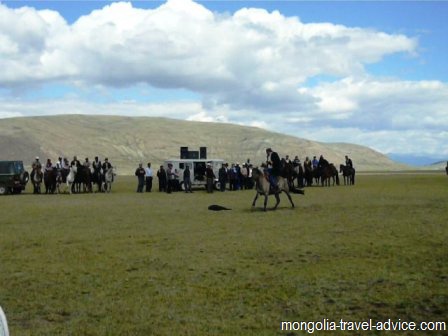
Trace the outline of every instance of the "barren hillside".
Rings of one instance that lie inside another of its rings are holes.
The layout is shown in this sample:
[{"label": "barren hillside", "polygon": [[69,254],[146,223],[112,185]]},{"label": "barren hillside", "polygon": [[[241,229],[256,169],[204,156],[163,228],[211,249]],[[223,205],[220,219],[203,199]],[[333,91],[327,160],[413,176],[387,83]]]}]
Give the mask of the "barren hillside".
[{"label": "barren hillside", "polygon": [[192,150],[198,150],[200,146],[207,146],[208,158],[221,158],[229,162],[245,162],[249,157],[254,164],[260,164],[265,158],[265,148],[270,147],[279,152],[280,156],[289,155],[292,159],[296,154],[303,161],[306,156],[321,155],[337,165],[344,162],[344,157],[347,153],[352,158],[357,170],[393,170],[406,169],[406,166],[395,163],[384,155],[364,146],[338,143],[323,143],[267,131],[262,129],[222,123],[206,123],[147,117],[92,116],[76,115],[66,115],[62,116],[52,116],[0,119],[0,160],[14,159],[23,160],[28,166],[36,155],[41,157],[43,162],[47,157],[56,160],[58,156],[72,157],[76,155],[80,158],[88,157],[92,159],[97,155],[102,159],[107,156],[118,169],[119,174],[132,174],[139,162],[152,162],[155,168],[166,159],[179,157],[179,148],[186,145]]}]

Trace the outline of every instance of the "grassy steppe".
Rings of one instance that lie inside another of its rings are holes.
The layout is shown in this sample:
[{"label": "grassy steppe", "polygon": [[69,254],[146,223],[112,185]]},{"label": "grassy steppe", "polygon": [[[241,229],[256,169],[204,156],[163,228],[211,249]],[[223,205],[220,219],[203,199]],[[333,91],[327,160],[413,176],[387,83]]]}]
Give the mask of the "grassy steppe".
[{"label": "grassy steppe", "polygon": [[[399,175],[359,176],[355,187],[307,188],[305,196],[293,195],[297,207],[291,210],[284,195],[278,211],[261,212],[262,200],[255,211],[250,208],[255,191],[247,191],[207,194],[202,190],[191,194],[135,193],[136,181],[130,177],[119,177],[110,195],[98,194],[36,196],[29,194],[0,197],[0,303],[7,315],[12,335],[288,335],[280,330],[280,321],[352,320],[358,321],[370,318],[377,320],[446,321],[448,308],[447,221],[448,177],[434,175]],[[233,211],[211,212],[206,209],[211,203],[229,206]],[[445,336],[447,331],[423,334]],[[318,334],[339,335],[335,332]]]}]

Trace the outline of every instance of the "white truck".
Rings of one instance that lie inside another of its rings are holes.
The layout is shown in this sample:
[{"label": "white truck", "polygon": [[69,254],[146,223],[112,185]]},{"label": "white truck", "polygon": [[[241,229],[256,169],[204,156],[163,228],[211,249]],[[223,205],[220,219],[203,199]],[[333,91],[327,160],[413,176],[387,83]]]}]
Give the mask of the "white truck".
[{"label": "white truck", "polygon": [[206,180],[205,175],[207,164],[211,164],[213,170],[215,175],[215,180],[214,185],[216,189],[220,188],[218,177],[219,176],[218,172],[225,160],[219,159],[170,159],[164,161],[164,168],[168,170],[168,164],[172,164],[178,176],[178,180],[180,184],[181,189],[185,190],[183,179],[183,173],[187,165],[189,166],[191,179],[192,188],[199,187],[206,187]]}]

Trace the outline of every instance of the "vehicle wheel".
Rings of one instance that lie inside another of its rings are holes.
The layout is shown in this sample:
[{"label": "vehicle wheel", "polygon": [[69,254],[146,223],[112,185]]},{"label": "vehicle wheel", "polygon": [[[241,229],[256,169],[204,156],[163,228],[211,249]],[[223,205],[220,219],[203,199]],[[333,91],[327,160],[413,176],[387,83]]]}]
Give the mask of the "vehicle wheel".
[{"label": "vehicle wheel", "polygon": [[8,192],[8,190],[5,185],[1,184],[3,185],[0,185],[0,195],[6,195]]},{"label": "vehicle wheel", "polygon": [[25,172],[22,173],[21,178],[22,183],[25,184],[29,181],[29,173],[25,171]]},{"label": "vehicle wheel", "polygon": [[180,183],[180,190],[185,191],[185,185],[183,181],[181,182]]},{"label": "vehicle wheel", "polygon": [[214,183],[214,186],[216,190],[220,190],[220,182],[218,181]]}]

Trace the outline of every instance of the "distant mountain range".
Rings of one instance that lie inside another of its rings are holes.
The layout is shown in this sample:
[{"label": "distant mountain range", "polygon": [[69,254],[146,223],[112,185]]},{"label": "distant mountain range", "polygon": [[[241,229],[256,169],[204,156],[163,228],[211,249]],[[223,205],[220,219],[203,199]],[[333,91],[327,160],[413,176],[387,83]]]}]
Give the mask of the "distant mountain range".
[{"label": "distant mountain range", "polygon": [[417,155],[403,154],[391,153],[386,155],[394,161],[409,165],[416,166],[437,166],[441,164],[445,164],[445,166],[448,159],[448,157],[445,161],[443,158],[437,157],[423,156]]},{"label": "distant mountain range", "polygon": [[297,154],[302,162],[306,157],[323,156],[338,167],[344,162],[345,155],[349,155],[358,171],[411,169],[411,167],[395,162],[385,155],[364,146],[344,143],[323,143],[267,131],[263,129],[222,123],[209,123],[175,120],[165,118],[69,115],[53,116],[0,119],[0,160],[23,160],[28,167],[36,155],[43,161],[50,157],[54,161],[60,156],[71,158],[76,154],[80,160],[89,157],[91,161],[97,155],[101,160],[107,157],[118,169],[118,174],[133,174],[139,162],[151,162],[156,169],[166,159],[179,158],[180,146],[186,146],[193,150],[199,150],[200,145],[207,147],[208,158],[221,158],[230,163],[244,162],[249,158],[254,165],[258,165],[265,160],[265,149],[270,146],[282,156],[288,155],[293,159]]}]

